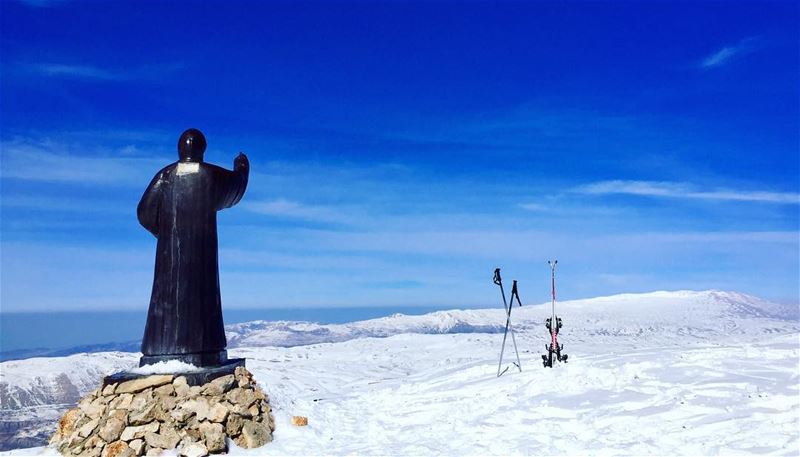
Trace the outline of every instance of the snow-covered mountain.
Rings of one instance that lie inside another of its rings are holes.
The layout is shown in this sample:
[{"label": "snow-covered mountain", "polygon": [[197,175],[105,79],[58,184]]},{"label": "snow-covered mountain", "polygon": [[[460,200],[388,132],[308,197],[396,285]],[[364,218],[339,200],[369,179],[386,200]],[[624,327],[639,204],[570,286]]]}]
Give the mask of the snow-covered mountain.
[{"label": "snow-covered mountain", "polygon": [[[341,408],[348,406],[370,409],[370,405],[354,401],[360,395],[371,395],[373,385],[391,384],[391,396],[401,395],[410,383],[421,383],[436,393],[441,386],[451,387],[431,400],[435,405],[442,395],[450,395],[458,405],[462,395],[486,396],[485,392],[471,392],[469,385],[482,385],[492,380],[506,315],[499,303],[497,309],[442,311],[419,316],[397,315],[353,323],[325,325],[305,322],[254,322],[230,325],[226,328],[232,355],[248,357],[248,364],[271,397],[277,414],[290,415],[294,411],[308,409],[313,422],[320,402],[343,398],[329,417],[317,420],[343,421]],[[628,382],[626,366],[634,365],[637,379],[648,376],[664,385],[651,392],[678,392],[669,379],[658,381],[658,377],[675,377],[664,363],[685,366],[684,354],[699,351],[693,360],[707,360],[702,351],[727,348],[718,354],[726,364],[744,350],[755,362],[760,356],[749,347],[778,340],[780,348],[765,356],[771,360],[795,356],[793,372],[789,362],[789,387],[797,397],[797,337],[800,332],[797,307],[782,306],[744,294],[718,291],[680,291],[619,295],[558,303],[558,313],[565,320],[561,338],[571,358],[570,364],[559,368],[587,378],[561,387],[591,403],[603,402],[585,389],[618,387],[620,375]],[[93,389],[104,375],[136,365],[138,353],[106,352],[3,362],[0,367],[0,449],[42,444],[59,414],[82,395]],[[548,338],[541,322],[550,314],[550,303],[513,308],[513,320],[526,370],[518,376],[546,376],[537,355]],[[373,446],[330,448],[332,453],[465,453],[455,447],[383,448],[373,442]],[[536,380],[526,378],[527,391],[501,380],[507,395],[528,397],[544,388],[527,384]],[[312,448],[281,447],[279,438],[297,432],[286,424],[286,431],[278,431],[273,449],[304,454],[314,453]],[[510,453],[557,453],[555,448],[520,447],[504,449]],[[427,421],[458,421],[447,411],[431,410]],[[336,432],[310,427],[317,440]],[[774,382],[757,381],[754,389],[776,387]],[[502,414],[525,415],[512,404]],[[712,366],[697,366],[694,381]],[[496,453],[501,451],[476,447],[472,453]],[[748,375],[739,374],[738,385],[747,385]],[[531,408],[549,408],[536,402],[526,405]],[[796,417],[800,407],[789,401]],[[436,419],[436,414],[446,414],[445,419]],[[564,393],[560,386],[552,394]],[[607,375],[618,379],[610,384]],[[579,446],[573,452],[587,451]],[[413,388],[407,394],[419,394]]]},{"label": "snow-covered mountain", "polygon": [[117,352],[107,353],[78,354],[65,357],[35,358],[2,362],[0,366],[0,450],[16,447],[40,445],[51,431],[61,412],[77,403],[81,396],[96,388],[102,377],[110,373],[129,368],[137,359],[135,354]]},{"label": "snow-covered mountain", "polygon": [[[762,332],[759,326],[739,325],[740,319],[767,318],[782,320],[797,320],[800,312],[797,307],[776,304],[744,293],[712,291],[685,291],[626,294],[562,302],[558,302],[558,314],[569,320],[572,328],[584,330],[586,335],[650,334],[655,335],[671,330],[702,338],[719,334]],[[270,346],[289,347],[308,344],[340,342],[356,338],[385,337],[400,334],[497,333],[503,331],[505,322],[503,307],[499,304],[495,309],[441,311],[423,315],[409,315],[397,314],[387,317],[345,324],[325,324],[285,321],[256,321],[226,326],[226,333],[230,347],[251,347]],[[538,328],[551,311],[550,303],[513,308],[513,323],[518,330]]]}]

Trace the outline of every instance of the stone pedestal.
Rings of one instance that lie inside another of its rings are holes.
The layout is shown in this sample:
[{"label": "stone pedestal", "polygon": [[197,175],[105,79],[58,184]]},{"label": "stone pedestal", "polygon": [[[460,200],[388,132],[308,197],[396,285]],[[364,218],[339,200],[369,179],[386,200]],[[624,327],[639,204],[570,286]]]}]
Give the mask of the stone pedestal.
[{"label": "stone pedestal", "polygon": [[227,437],[243,448],[259,447],[271,441],[274,423],[267,397],[244,366],[233,368],[233,373],[222,375],[202,384],[190,385],[186,376],[166,375],[153,375],[123,380],[119,378],[107,377],[103,385],[82,399],[76,408],[66,411],[49,443],[66,456],[77,455],[103,457],[157,455],[167,449],[177,449],[180,455],[195,456],[227,452]]}]

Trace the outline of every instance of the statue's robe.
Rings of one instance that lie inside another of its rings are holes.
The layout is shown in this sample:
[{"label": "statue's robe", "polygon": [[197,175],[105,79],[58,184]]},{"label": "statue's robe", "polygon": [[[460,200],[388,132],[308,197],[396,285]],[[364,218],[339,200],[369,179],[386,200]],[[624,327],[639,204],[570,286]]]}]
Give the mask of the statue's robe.
[{"label": "statue's robe", "polygon": [[217,211],[234,205],[240,201],[247,186],[249,169],[245,166],[230,171],[214,165],[200,162],[176,162],[159,171],[148,186],[138,206],[137,211],[139,222],[158,239],[153,287],[141,350],[143,354],[140,365],[175,359],[201,366],[218,365],[226,360],[226,343],[221,306],[218,265]]}]

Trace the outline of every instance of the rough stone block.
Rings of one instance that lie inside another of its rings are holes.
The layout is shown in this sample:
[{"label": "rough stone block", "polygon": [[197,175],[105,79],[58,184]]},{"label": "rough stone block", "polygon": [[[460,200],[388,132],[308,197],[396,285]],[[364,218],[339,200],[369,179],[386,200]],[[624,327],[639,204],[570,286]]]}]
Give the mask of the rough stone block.
[{"label": "rough stone block", "polygon": [[132,449],[128,445],[128,444],[122,441],[115,441],[105,446],[102,453],[102,457],[134,457],[134,453]]},{"label": "rough stone block", "polygon": [[56,436],[69,436],[75,431],[77,423],[83,414],[81,410],[77,408],[74,408],[67,411],[62,417],[59,422]]},{"label": "rough stone block", "polygon": [[208,455],[209,451],[207,447],[202,443],[197,442],[193,442],[183,446],[180,450],[180,455],[187,457],[200,457]]},{"label": "rough stone block", "polygon": [[256,401],[256,396],[254,391],[250,389],[244,388],[236,388],[226,393],[225,397],[229,402],[242,407],[247,408],[251,405]]},{"label": "rough stone block", "polygon": [[154,394],[160,396],[170,396],[174,394],[175,390],[173,384],[165,384],[165,385],[158,387],[154,389]]},{"label": "rough stone block", "polygon": [[129,426],[124,429],[121,435],[121,440],[125,441],[129,441],[138,438],[143,438],[146,432],[158,432],[160,425],[158,422],[151,422],[151,423],[139,426]]},{"label": "rough stone block", "polygon": [[124,421],[117,419],[119,418],[112,417],[107,420],[105,424],[100,430],[98,434],[104,441],[109,443],[117,440],[121,435],[126,425]]},{"label": "rough stone block", "polygon": [[126,394],[116,395],[109,403],[109,409],[129,409],[131,405],[133,398],[133,394],[127,393]]},{"label": "rough stone block", "polygon": [[186,376],[180,376],[174,379],[172,384],[175,391],[176,397],[185,397],[189,395],[190,386],[188,384]]},{"label": "rough stone block", "polygon": [[202,434],[205,440],[205,444],[209,451],[213,453],[220,452],[225,452],[227,449],[223,424],[206,422],[201,422],[199,426],[199,430]]},{"label": "rough stone block", "polygon": [[234,439],[237,445],[244,448],[253,448],[262,446],[271,440],[271,433],[269,429],[262,424],[247,419],[243,424],[240,435]]},{"label": "rough stone block", "polygon": [[109,396],[114,394],[117,383],[113,383],[108,385],[107,385],[103,388],[102,393],[102,395],[107,396]]},{"label": "rough stone block", "polygon": [[155,448],[170,449],[175,448],[180,440],[180,437],[174,429],[166,429],[168,428],[163,426],[160,434],[149,432],[145,434],[144,438],[146,443],[150,446]]},{"label": "rough stone block", "polygon": [[155,375],[123,382],[118,385],[115,392],[119,394],[122,393],[135,393],[151,387],[157,387],[172,382],[174,377],[173,375]]},{"label": "rough stone block", "polygon": [[93,419],[88,422],[82,426],[78,431],[79,436],[84,437],[88,437],[97,427],[99,423],[99,418],[97,419]]},{"label": "rough stone block", "polygon": [[134,439],[128,443],[129,446],[133,451],[136,456],[141,456],[144,452],[145,444],[143,439]]},{"label": "rough stone block", "polygon": [[243,417],[240,414],[230,413],[227,419],[226,424],[226,433],[230,436],[234,436],[238,435],[241,431],[244,421]]},{"label": "rough stone block", "polygon": [[216,396],[221,395],[225,393],[230,390],[236,381],[233,373],[228,375],[217,378],[205,385],[203,390],[203,394],[209,396]]}]

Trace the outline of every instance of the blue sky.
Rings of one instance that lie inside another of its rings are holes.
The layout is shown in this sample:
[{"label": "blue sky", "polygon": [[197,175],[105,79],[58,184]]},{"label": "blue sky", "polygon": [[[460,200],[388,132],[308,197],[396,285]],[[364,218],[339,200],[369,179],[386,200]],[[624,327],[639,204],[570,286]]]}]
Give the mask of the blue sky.
[{"label": "blue sky", "polygon": [[546,2],[485,3],[325,2],[80,2],[39,0],[1,3],[0,79],[1,293],[3,311],[147,308],[156,242],[136,221],[135,207],[152,174],[177,158],[175,143],[184,128],[199,127],[208,139],[207,161],[229,167],[238,150],[248,153],[252,167],[250,186],[241,204],[219,215],[221,285],[224,307],[395,306],[494,306],[499,299],[490,278],[496,265],[519,282],[523,302],[548,301],[548,258],[558,258],[560,299],[666,289],[721,289],[741,291],[784,302],[797,302],[800,260],[799,8],[797,2]]}]

